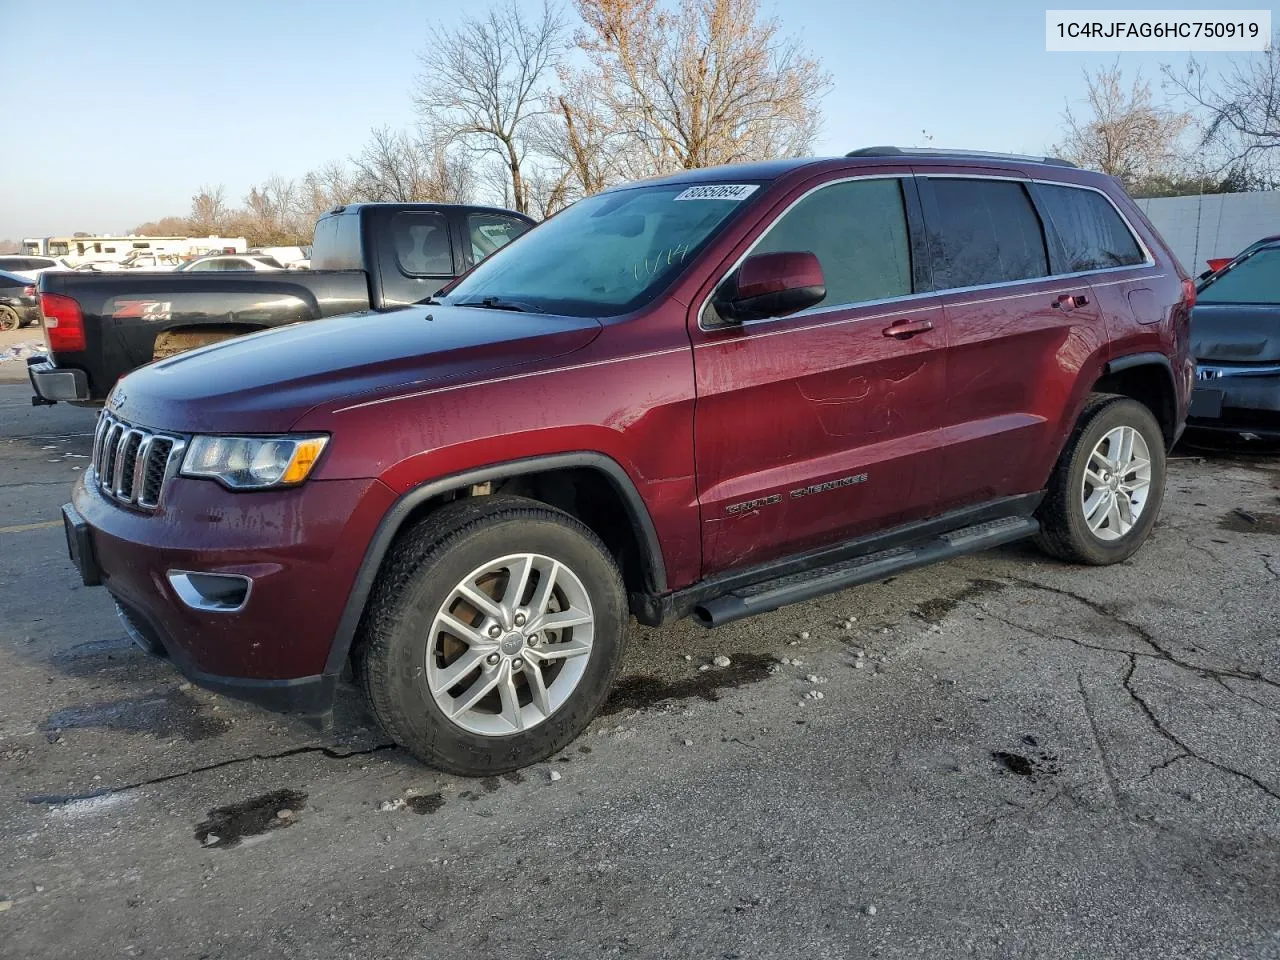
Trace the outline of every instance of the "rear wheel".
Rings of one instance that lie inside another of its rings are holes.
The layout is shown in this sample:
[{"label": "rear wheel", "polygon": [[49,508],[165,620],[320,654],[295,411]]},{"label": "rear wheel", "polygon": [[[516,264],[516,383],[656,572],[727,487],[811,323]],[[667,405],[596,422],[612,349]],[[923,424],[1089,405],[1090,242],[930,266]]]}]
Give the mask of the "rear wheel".
[{"label": "rear wheel", "polygon": [[443,508],[403,539],[385,568],[375,590],[362,637],[361,673],[371,708],[392,739],[424,762],[461,775],[489,775],[531,764],[564,747],[582,732],[602,705],[621,664],[626,609],[624,588],[615,562],[599,539],[576,519],[532,501],[496,496],[461,501]]},{"label": "rear wheel", "polygon": [[1116,563],[1133,555],[1146,539],[1157,518],[1164,494],[1166,462],[1163,433],[1148,407],[1132,399],[1108,395],[1094,395],[1087,404],[1051,478],[1048,493],[1038,515],[1042,526],[1037,542],[1048,552],[1067,561],[1098,565]]},{"label": "rear wheel", "polygon": [[18,329],[21,325],[21,319],[15,310],[6,306],[0,306],[0,331],[9,331]]}]

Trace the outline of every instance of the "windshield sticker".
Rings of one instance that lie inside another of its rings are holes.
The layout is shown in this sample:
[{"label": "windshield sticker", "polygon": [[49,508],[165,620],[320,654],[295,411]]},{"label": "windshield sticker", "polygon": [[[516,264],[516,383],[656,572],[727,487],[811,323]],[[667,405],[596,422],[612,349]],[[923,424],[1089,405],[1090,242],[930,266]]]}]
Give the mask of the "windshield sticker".
[{"label": "windshield sticker", "polygon": [[735,202],[741,201],[757,190],[758,185],[750,184],[743,185],[723,184],[713,184],[701,186],[690,187],[674,197],[674,201],[697,200],[727,200]]}]

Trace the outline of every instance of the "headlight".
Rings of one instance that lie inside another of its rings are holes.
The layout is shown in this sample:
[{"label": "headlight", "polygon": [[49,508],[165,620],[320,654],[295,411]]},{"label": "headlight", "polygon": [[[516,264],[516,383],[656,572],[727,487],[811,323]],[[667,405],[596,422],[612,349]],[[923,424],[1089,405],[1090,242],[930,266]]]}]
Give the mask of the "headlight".
[{"label": "headlight", "polygon": [[227,437],[214,436],[196,436],[188,446],[181,469],[183,476],[214,479],[233,489],[261,489],[299,484],[306,479],[328,441],[328,436]]}]

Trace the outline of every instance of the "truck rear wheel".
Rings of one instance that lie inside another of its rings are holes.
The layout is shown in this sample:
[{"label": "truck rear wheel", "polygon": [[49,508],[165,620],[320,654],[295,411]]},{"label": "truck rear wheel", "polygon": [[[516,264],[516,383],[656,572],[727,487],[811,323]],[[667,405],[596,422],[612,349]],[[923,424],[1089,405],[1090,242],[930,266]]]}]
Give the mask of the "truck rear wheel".
[{"label": "truck rear wheel", "polygon": [[21,318],[12,308],[5,306],[0,306],[0,331],[10,331],[19,329],[21,325]]},{"label": "truck rear wheel", "polygon": [[395,742],[421,760],[452,773],[471,776],[495,774],[532,764],[563,748],[582,732],[605,701],[622,661],[627,607],[618,566],[598,537],[573,517],[521,497],[492,496],[461,500],[442,508],[403,538],[381,572],[363,627],[360,670],[371,710]]},{"label": "truck rear wheel", "polygon": [[1041,530],[1036,540],[1045,551],[1066,561],[1095,565],[1117,564],[1135,553],[1146,540],[1157,519],[1165,488],[1166,462],[1163,433],[1148,407],[1130,398],[1099,394],[1090,397],[1049,481],[1047,496],[1039,511]]}]

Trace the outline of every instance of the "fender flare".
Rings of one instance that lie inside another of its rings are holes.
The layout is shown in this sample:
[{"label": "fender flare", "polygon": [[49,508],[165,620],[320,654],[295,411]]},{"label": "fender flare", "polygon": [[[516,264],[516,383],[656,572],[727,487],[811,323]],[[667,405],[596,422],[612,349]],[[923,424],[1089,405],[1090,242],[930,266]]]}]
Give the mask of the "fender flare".
[{"label": "fender flare", "polygon": [[1176,386],[1172,364],[1167,356],[1158,352],[1144,352],[1117,357],[1107,362],[1105,372],[1110,374],[1136,367],[1154,365],[1162,367],[1169,377],[1169,384],[1172,388]]},{"label": "fender flare", "polygon": [[1167,447],[1171,448],[1180,436],[1185,424],[1179,421],[1179,397],[1177,383],[1172,363],[1165,354],[1157,352],[1143,352],[1118,357],[1108,361],[1104,368],[1104,374],[1111,374],[1142,367],[1155,366],[1163,370],[1166,378],[1171,404],[1169,411],[1171,421],[1165,438]]},{"label": "fender flare", "polygon": [[416,507],[435,496],[476,484],[558,469],[583,468],[597,471],[605,475],[622,498],[642,553],[647,588],[654,593],[665,593],[667,580],[658,536],[647,507],[633,481],[618,462],[603,454],[588,450],[528,458],[485,466],[428,481],[402,494],[385,513],[367,547],[336,630],[325,666],[325,675],[337,675],[342,672],[367,602],[383,560],[405,520]]}]

